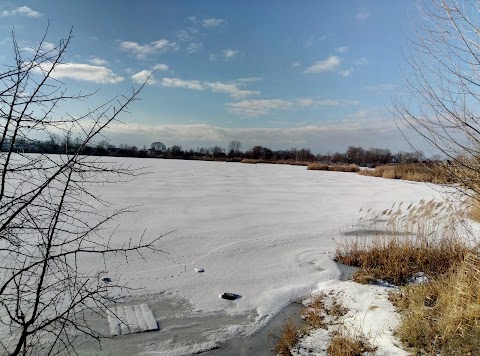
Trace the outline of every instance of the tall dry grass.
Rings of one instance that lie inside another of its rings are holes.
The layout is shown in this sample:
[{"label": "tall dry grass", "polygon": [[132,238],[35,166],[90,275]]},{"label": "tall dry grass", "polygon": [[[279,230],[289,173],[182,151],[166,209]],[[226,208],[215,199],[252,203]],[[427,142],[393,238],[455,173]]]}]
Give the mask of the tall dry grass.
[{"label": "tall dry grass", "polygon": [[[382,279],[401,286],[397,292],[391,293],[391,300],[401,315],[401,321],[396,333],[405,346],[414,354],[447,355],[473,355],[480,354],[480,262],[478,245],[463,235],[466,229],[456,228],[467,212],[463,209],[456,210],[449,203],[423,202],[416,206],[402,207],[402,204],[379,213],[364,212],[360,219],[359,227],[354,233],[341,243],[337,251],[336,258],[343,263],[361,267],[355,278],[364,282]],[[422,272],[426,278],[420,283],[414,283],[412,278]]]},{"label": "tall dry grass", "polygon": [[350,172],[357,172],[360,170],[358,166],[354,164],[344,165],[338,164],[334,164],[330,165],[322,163],[309,163],[307,166],[307,170],[320,170],[329,171]]},{"label": "tall dry grass", "polygon": [[253,159],[249,159],[245,158],[240,161],[241,163],[258,164],[256,163],[270,164],[282,164],[298,166],[307,166],[311,163],[302,161],[286,160],[271,160]]},{"label": "tall dry grass", "polygon": [[358,174],[369,176],[380,177],[390,179],[400,179],[421,182],[429,182],[437,184],[449,183],[448,175],[443,167],[435,165],[427,165],[419,163],[415,164],[404,164],[386,165],[378,166],[373,169],[368,169],[360,170]]},{"label": "tall dry grass", "polygon": [[351,334],[346,330],[341,328],[332,333],[331,337],[331,341],[326,351],[327,355],[332,356],[362,356],[370,353],[374,353],[377,349],[377,347],[373,346],[366,337],[362,334]]},{"label": "tall dry grass", "polygon": [[292,319],[289,319],[284,326],[282,330],[282,333],[274,349],[277,354],[283,356],[291,356],[292,354],[290,350],[293,346],[297,344],[300,336],[300,333],[295,323]]},{"label": "tall dry grass", "polygon": [[475,355],[480,354],[480,260],[477,254],[468,253],[457,269],[452,268],[443,278],[437,278],[425,284],[410,285],[403,288],[399,295],[395,295],[391,298],[401,314],[401,324],[397,331],[397,335],[408,347],[435,355],[439,353],[443,355]]},{"label": "tall dry grass", "polygon": [[431,278],[445,273],[453,266],[460,263],[467,252],[472,251],[472,247],[457,230],[459,220],[465,215],[465,211],[461,210],[451,213],[452,205],[446,202],[425,201],[421,200],[421,204],[405,206],[401,203],[381,212],[361,211],[357,230],[352,232],[340,241],[337,248],[335,258],[338,262],[361,268],[354,275],[357,281],[364,282],[379,279],[398,285],[405,285],[417,273],[421,272]]}]

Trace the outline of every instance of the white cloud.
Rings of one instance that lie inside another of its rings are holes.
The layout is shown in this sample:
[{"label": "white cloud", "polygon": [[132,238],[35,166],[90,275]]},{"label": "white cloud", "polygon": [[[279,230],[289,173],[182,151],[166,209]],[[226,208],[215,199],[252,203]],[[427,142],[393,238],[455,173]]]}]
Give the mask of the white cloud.
[{"label": "white cloud", "polygon": [[394,90],[396,87],[396,85],[395,84],[387,83],[381,83],[383,84],[370,85],[365,87],[365,88],[367,91],[376,92],[386,92]]},{"label": "white cloud", "polygon": [[[49,52],[54,50],[56,46],[55,44],[48,42],[44,41],[40,46],[40,50],[45,52]],[[36,47],[23,47],[22,50],[31,53],[35,53],[38,49],[38,45],[37,43]]]},{"label": "white cloud", "polygon": [[131,78],[135,83],[140,84],[146,83],[146,84],[150,85],[154,85],[158,83],[158,82],[152,75],[152,71],[150,70],[143,70],[131,76]]},{"label": "white cloud", "polygon": [[171,87],[184,88],[194,90],[203,91],[208,90],[213,92],[217,92],[227,94],[231,97],[235,99],[239,99],[254,95],[260,94],[261,92],[242,89],[241,86],[248,82],[236,82],[239,84],[233,83],[211,82],[206,81],[190,80],[185,80],[178,78],[162,78],[160,84],[165,87]]},{"label": "white cloud", "polygon": [[256,81],[260,81],[264,78],[258,77],[247,77],[245,78],[240,78],[235,80],[234,82],[242,85],[247,83],[258,82]]},{"label": "white cloud", "polygon": [[346,69],[339,71],[339,74],[343,77],[348,77],[353,73],[354,69],[353,68],[349,68],[347,69]]},{"label": "white cloud", "polygon": [[183,42],[188,40],[190,39],[190,35],[188,31],[186,30],[178,30],[177,32],[177,36],[179,40]]},{"label": "white cloud", "polygon": [[354,62],[355,65],[365,65],[369,64],[369,63],[368,59],[364,57],[361,57],[357,59]]},{"label": "white cloud", "polygon": [[331,56],[324,60],[318,61],[317,61],[312,65],[306,69],[305,69],[304,73],[316,73],[328,71],[331,71],[335,69],[340,65],[341,61],[341,59],[337,56]]},{"label": "white cloud", "polygon": [[156,64],[153,68],[153,70],[160,71],[166,71],[168,70],[168,66],[165,64]]},{"label": "white cloud", "polygon": [[217,18],[207,18],[209,19],[204,19],[202,22],[203,27],[208,28],[212,28],[217,27],[225,23],[225,20]]},{"label": "white cloud", "polygon": [[365,23],[370,17],[371,15],[369,11],[365,9],[361,9],[356,13],[355,17],[357,21],[361,23]]},{"label": "white cloud", "polygon": [[238,50],[230,49],[226,49],[222,51],[223,56],[225,59],[229,59],[234,57],[238,54]]},{"label": "white cloud", "polygon": [[19,15],[27,17],[36,18],[43,16],[41,13],[33,10],[30,7],[26,6],[21,6],[16,9],[8,11],[9,10],[4,10],[0,12],[1,17],[2,16],[8,16]]},{"label": "white cloud", "polygon": [[335,48],[335,51],[339,53],[346,53],[349,49],[349,47],[347,46],[342,46]]},{"label": "white cloud", "polygon": [[169,87],[173,87],[184,88],[194,90],[205,90],[205,88],[200,81],[194,80],[187,81],[179,78],[162,78],[161,83],[162,86]]},{"label": "white cloud", "polygon": [[204,82],[205,86],[213,91],[227,94],[231,96],[232,98],[239,99],[254,95],[259,95],[260,93],[259,91],[255,91],[240,89],[236,84],[232,84],[217,82]]},{"label": "white cloud", "polygon": [[200,42],[192,42],[187,46],[185,50],[188,54],[192,54],[197,52],[201,50],[203,46],[204,45]]},{"label": "white cloud", "polygon": [[255,117],[264,116],[274,111],[290,110],[290,109],[311,107],[332,106],[338,106],[357,105],[360,103],[356,100],[336,99],[304,98],[291,99],[293,100],[281,99],[267,99],[247,100],[231,103],[227,103],[226,106],[228,110],[236,114],[247,117]]},{"label": "white cloud", "polygon": [[368,147],[386,147],[396,151],[400,149],[408,149],[407,143],[403,140],[390,114],[382,109],[371,108],[357,111],[338,120],[318,120],[315,124],[283,128],[278,127],[262,128],[228,128],[202,124],[180,125],[149,125],[136,123],[127,125],[115,124],[109,126],[109,137],[118,142],[133,142],[140,146],[148,142],[161,141],[168,145],[179,144],[186,148],[209,147],[216,145],[226,146],[232,140],[240,140],[245,150],[258,144],[275,149],[287,149],[291,147],[309,147],[315,152],[332,152],[339,151],[344,152],[349,145]]},{"label": "white cloud", "polygon": [[318,36],[314,36],[312,35],[305,41],[304,46],[307,48],[309,48],[313,46],[316,42],[325,40],[327,37],[326,35]]},{"label": "white cloud", "polygon": [[151,42],[148,44],[140,45],[139,43],[131,41],[124,41],[120,42],[120,48],[125,51],[130,52],[138,58],[142,59],[146,57],[155,53],[163,53],[177,50],[179,47],[177,43],[164,39],[159,39],[161,40]]},{"label": "white cloud", "polygon": [[[116,74],[108,68],[100,66],[95,66],[87,64],[75,63],[62,63],[57,65],[51,75],[52,78],[59,79],[71,79],[83,81],[87,81],[102,84],[115,84],[123,81],[124,78]],[[46,71],[51,68],[52,64],[45,64],[40,68],[35,69],[37,72],[41,70]]]},{"label": "white cloud", "polygon": [[164,64],[157,64],[150,70],[143,70],[139,72],[132,75],[131,78],[135,83],[140,84],[146,83],[146,84],[150,85],[154,85],[159,84],[159,81],[154,78],[153,73],[155,71],[164,71],[168,70],[168,66]]},{"label": "white cloud", "polygon": [[102,59],[98,57],[94,57],[89,60],[89,62],[92,64],[98,66],[108,65],[109,64],[107,60]]},{"label": "white cloud", "polygon": [[216,54],[214,53],[210,54],[209,59],[213,61],[217,60],[218,58],[222,58],[226,61],[227,61],[233,58],[238,55],[239,51],[235,49],[225,49],[221,51],[219,51],[221,52]]},{"label": "white cloud", "polygon": [[291,63],[291,68],[296,68],[300,66],[302,64],[298,61],[295,61]]}]

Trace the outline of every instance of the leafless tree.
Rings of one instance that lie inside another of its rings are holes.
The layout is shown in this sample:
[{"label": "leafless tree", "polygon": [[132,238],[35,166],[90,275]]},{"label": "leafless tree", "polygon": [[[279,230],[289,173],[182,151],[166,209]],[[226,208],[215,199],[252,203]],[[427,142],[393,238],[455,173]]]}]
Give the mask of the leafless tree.
[{"label": "leafless tree", "polygon": [[229,152],[233,155],[238,154],[240,150],[241,146],[241,142],[237,140],[231,140],[228,146],[228,152]]},{"label": "leafless tree", "polygon": [[466,1],[446,0],[423,0],[418,3],[418,10],[414,16],[414,35],[410,38],[405,57],[407,64],[403,73],[408,94],[400,92],[396,98],[394,111],[399,127],[413,146],[418,148],[419,142],[414,137],[419,137],[428,144],[433,154],[440,154],[448,160],[444,167],[447,175],[452,182],[459,183],[458,187],[464,193],[478,201],[480,192],[480,32],[480,2],[471,0]]},{"label": "leafless tree", "polygon": [[[62,112],[61,107],[70,101],[87,100],[91,95],[71,94],[63,83],[55,79],[55,70],[61,65],[72,37],[71,33],[52,49],[44,50],[45,35],[28,59],[23,56],[31,53],[22,51],[13,35],[13,62],[5,65],[0,73],[0,327],[0,353],[9,355],[30,354],[65,354],[73,352],[72,338],[82,333],[98,337],[85,321],[86,311],[102,311],[112,302],[111,290],[120,286],[84,272],[77,262],[85,254],[107,255],[140,252],[144,249],[155,249],[156,238],[144,241],[142,232],[128,243],[120,245],[113,240],[114,218],[128,211],[128,207],[106,213],[97,209],[101,205],[108,211],[109,204],[89,192],[92,185],[114,183],[135,177],[138,173],[132,169],[96,158],[82,156],[83,149],[103,139],[102,133],[107,126],[119,119],[119,115],[135,100],[141,88],[132,91],[130,95],[118,98],[78,116]],[[29,155],[17,152],[17,142],[35,143],[34,137],[54,138],[63,137],[64,154],[51,156],[41,154]],[[74,151],[70,146],[72,134],[77,137]]]}]

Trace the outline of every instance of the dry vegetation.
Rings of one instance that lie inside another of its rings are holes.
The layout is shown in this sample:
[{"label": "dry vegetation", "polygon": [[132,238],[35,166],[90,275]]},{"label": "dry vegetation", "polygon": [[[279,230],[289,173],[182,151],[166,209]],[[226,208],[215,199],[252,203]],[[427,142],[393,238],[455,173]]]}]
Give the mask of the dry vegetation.
[{"label": "dry vegetation", "polygon": [[459,211],[454,214],[448,214],[452,206],[446,203],[432,201],[428,202],[422,201],[419,205],[404,207],[402,203],[379,213],[366,212],[359,220],[360,224],[357,232],[340,242],[336,252],[336,260],[342,263],[361,268],[354,276],[359,283],[379,279],[398,285],[404,285],[408,283],[410,278],[417,273],[422,272],[428,277],[434,277],[444,274],[452,267],[460,263],[468,251],[474,250],[464,238],[459,235],[455,228],[460,217],[465,215],[465,211]]},{"label": "dry vegetation", "polygon": [[448,273],[440,278],[436,278],[425,284],[410,285],[402,288],[400,293],[392,296],[392,300],[402,315],[402,322],[396,333],[406,346],[432,354],[463,355],[477,355],[480,351],[480,260],[478,255],[469,253],[456,269],[452,268]]},{"label": "dry vegetation", "polygon": [[369,176],[380,177],[390,179],[400,179],[421,182],[429,182],[437,184],[448,183],[449,181],[444,169],[441,165],[429,165],[418,163],[413,164],[406,164],[384,165],[378,166],[373,169],[368,169],[360,170],[358,174]]},{"label": "dry vegetation", "polygon": [[275,352],[280,355],[285,356],[290,356],[291,354],[290,350],[293,346],[297,344],[300,336],[300,333],[295,323],[292,319],[289,319],[282,329],[282,334],[277,343],[275,348]]},{"label": "dry vegetation", "polygon": [[361,356],[367,353],[372,353],[376,351],[376,347],[372,346],[371,344],[363,334],[350,334],[346,329],[341,329],[332,333],[332,338],[330,343],[327,349],[327,355],[334,356]]},{"label": "dry vegetation", "polygon": [[350,172],[357,172],[360,170],[358,166],[354,164],[345,165],[341,164],[332,164],[330,165],[322,163],[310,163],[306,166],[308,170],[320,170],[329,171]]},{"label": "dry vegetation", "polygon": [[334,356],[358,356],[362,355],[366,352],[374,352],[376,349],[361,332],[355,333],[348,333],[343,324],[343,317],[348,313],[348,309],[342,304],[338,295],[333,294],[328,296],[323,293],[319,293],[311,296],[307,304],[301,314],[301,318],[305,321],[305,325],[299,329],[295,327],[295,323],[290,319],[283,328],[283,333],[279,339],[275,350],[279,355],[288,356],[292,355],[291,351],[299,341],[300,337],[307,335],[316,330],[323,329],[330,334],[331,341],[327,349],[327,354]]},{"label": "dry vegetation", "polygon": [[[480,263],[478,247],[466,239],[461,237],[454,227],[465,214],[464,211],[451,212],[451,205],[432,202],[423,202],[418,206],[410,206],[403,212],[401,205],[377,214],[366,213],[355,236],[341,243],[337,251],[336,258],[343,263],[360,267],[355,277],[358,282],[368,283],[380,279],[402,286],[398,291],[391,294],[391,300],[401,314],[401,323],[396,333],[405,346],[410,348],[414,354],[471,355],[480,353]],[[420,273],[427,277],[420,283],[412,283],[412,278]],[[365,227],[369,227],[369,234],[361,234]]]},{"label": "dry vegetation", "polygon": [[330,164],[314,162],[307,165],[308,170],[338,171],[345,172],[357,172],[361,175],[385,178],[390,179],[398,179],[421,182],[429,182],[439,184],[450,183],[451,181],[448,177],[445,168],[441,165],[415,163],[405,164],[380,165],[373,169],[360,169],[356,164]]},{"label": "dry vegetation", "polygon": [[271,160],[253,159],[243,158],[245,159],[241,159],[241,163],[254,164],[260,163],[267,164],[282,164],[300,166],[307,166],[311,163],[307,162],[290,160]]}]

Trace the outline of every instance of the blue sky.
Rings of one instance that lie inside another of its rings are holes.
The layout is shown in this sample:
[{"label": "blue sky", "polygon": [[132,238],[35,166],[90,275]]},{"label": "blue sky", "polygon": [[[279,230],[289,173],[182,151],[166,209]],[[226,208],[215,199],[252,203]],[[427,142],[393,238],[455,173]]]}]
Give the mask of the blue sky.
[{"label": "blue sky", "polygon": [[[402,62],[402,47],[405,42],[404,33],[409,31],[409,13],[414,10],[412,1],[208,1],[76,1],[44,0],[40,1],[1,1],[0,6],[0,63],[8,63],[11,44],[10,34],[13,26],[22,49],[36,46],[49,21],[48,43],[54,44],[73,27],[74,38],[65,57],[65,65],[55,73],[71,90],[100,90],[88,107],[122,93],[128,93],[156,69],[155,73],[141,94],[141,100],[130,107],[131,114],[122,116],[127,125],[113,125],[107,133],[113,144],[129,143],[141,147],[160,140],[168,145],[179,144],[185,148],[226,146],[231,139],[241,140],[243,150],[257,144],[273,148],[309,147],[316,153],[342,151],[349,145],[361,145],[365,147],[387,147],[395,151],[409,148],[397,130],[389,109],[393,92],[401,83],[399,68]],[[78,103],[64,108],[75,114],[81,109]]]}]

